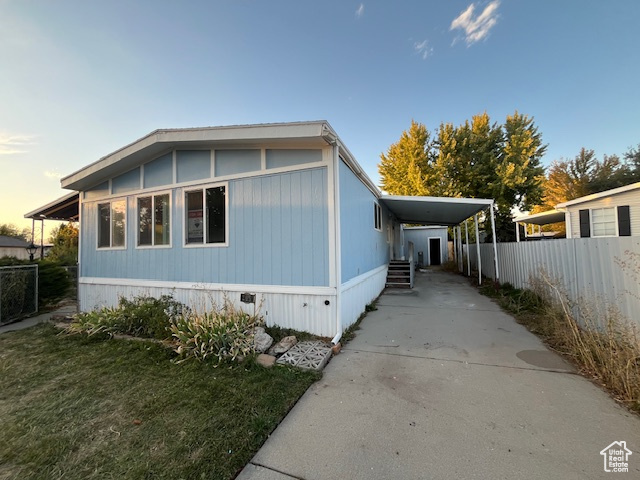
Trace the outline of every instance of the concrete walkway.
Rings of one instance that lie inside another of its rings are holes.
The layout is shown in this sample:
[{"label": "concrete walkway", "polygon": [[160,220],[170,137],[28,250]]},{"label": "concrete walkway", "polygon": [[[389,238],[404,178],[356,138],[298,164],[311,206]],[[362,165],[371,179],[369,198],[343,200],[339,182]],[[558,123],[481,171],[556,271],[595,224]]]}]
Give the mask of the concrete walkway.
[{"label": "concrete walkway", "polygon": [[[356,338],[326,366],[323,379],[310,388],[237,478],[241,480],[392,479],[466,478],[491,479],[543,479],[640,478],[640,419],[620,406],[598,387],[574,373],[570,365],[548,350],[538,339],[456,275],[439,272],[420,273],[414,291],[389,291],[380,298],[378,310],[367,315]],[[615,441],[624,441],[633,454],[629,456],[629,473],[604,473],[602,450]]]},{"label": "concrete walkway", "polygon": [[53,316],[65,316],[77,313],[77,305],[74,303],[69,303],[54,310],[31,317],[6,325],[0,326],[0,334],[12,331],[25,329],[41,323],[50,321]]}]

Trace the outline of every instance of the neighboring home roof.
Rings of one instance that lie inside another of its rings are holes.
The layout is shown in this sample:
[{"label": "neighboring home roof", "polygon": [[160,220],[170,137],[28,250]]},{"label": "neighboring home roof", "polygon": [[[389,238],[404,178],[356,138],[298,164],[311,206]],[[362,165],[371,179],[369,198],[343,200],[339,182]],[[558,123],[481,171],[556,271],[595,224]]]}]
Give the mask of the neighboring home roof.
[{"label": "neighboring home roof", "polygon": [[544,225],[561,222],[565,222],[565,211],[554,210],[547,211],[535,214],[528,215],[524,215],[514,218],[513,223],[523,223],[540,225]]},{"label": "neighboring home roof", "polygon": [[77,221],[79,217],[79,192],[72,192],[51,202],[44,206],[25,214],[24,217],[39,220],[44,220]]},{"label": "neighboring home roof", "polygon": [[556,205],[556,208],[565,208],[569,206],[575,205],[610,196],[619,194],[635,190],[640,188],[640,182],[639,182],[617,188],[608,190],[601,192],[581,197],[565,202]]},{"label": "neighboring home roof", "polygon": [[6,247],[25,248],[29,245],[26,241],[20,238],[13,237],[0,235],[0,247]]}]

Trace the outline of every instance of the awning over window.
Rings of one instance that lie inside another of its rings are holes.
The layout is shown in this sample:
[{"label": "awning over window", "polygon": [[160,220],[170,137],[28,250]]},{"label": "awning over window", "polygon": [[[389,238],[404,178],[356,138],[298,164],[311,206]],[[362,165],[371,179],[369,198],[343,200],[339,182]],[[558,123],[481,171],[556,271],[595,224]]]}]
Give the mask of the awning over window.
[{"label": "awning over window", "polygon": [[484,199],[441,197],[413,196],[390,196],[384,195],[379,200],[403,223],[431,225],[455,226],[492,205],[493,199]]},{"label": "awning over window", "polygon": [[70,221],[78,221],[79,215],[79,192],[72,192],[44,206],[25,214],[24,217],[36,220],[47,220]]}]

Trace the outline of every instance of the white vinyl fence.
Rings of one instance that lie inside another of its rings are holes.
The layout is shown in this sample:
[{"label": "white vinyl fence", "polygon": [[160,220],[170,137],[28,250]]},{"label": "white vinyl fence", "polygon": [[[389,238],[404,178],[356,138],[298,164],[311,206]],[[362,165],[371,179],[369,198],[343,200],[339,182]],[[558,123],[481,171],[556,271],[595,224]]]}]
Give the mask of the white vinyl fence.
[{"label": "white vinyl fence", "polygon": [[[538,276],[542,267],[552,278],[562,281],[565,289],[573,301],[578,301],[582,298],[605,299],[617,305],[628,318],[640,324],[640,237],[613,237],[609,238],[585,238],[533,241],[514,243],[497,243],[499,278],[500,283],[508,282],[518,288],[528,288],[530,276]],[[493,259],[493,248],[491,244],[480,244],[482,274],[495,280],[495,271]],[[471,244],[469,249],[465,248],[465,255],[469,250],[472,269],[477,269],[476,244]]]}]

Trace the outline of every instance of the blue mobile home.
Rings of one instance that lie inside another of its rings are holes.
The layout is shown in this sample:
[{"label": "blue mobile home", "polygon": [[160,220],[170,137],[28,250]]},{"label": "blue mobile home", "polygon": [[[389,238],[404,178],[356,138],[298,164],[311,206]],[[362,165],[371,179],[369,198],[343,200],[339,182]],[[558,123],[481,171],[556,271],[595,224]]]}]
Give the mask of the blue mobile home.
[{"label": "blue mobile home", "polygon": [[[490,205],[491,200],[383,196],[326,121],[157,130],[61,180],[62,187],[78,192],[77,211],[80,221],[78,298],[80,309],[84,311],[105,305],[115,305],[122,296],[173,294],[175,298],[198,309],[227,299],[246,309],[260,308],[268,324],[275,324],[338,339],[385,287],[389,260],[404,258],[402,222],[455,225]],[[66,206],[67,196],[27,215],[32,219]],[[254,298],[256,303],[242,303]]]},{"label": "blue mobile home", "polygon": [[80,211],[79,299],[81,311],[116,304],[120,296],[173,294],[176,298],[197,308],[223,300],[223,296],[239,304],[242,293],[254,294],[267,322],[333,337],[356,320],[364,307],[384,289],[388,260],[401,255],[400,223],[380,200],[380,192],[363,171],[326,121],[314,122],[186,129],[158,130],[62,179],[62,187],[79,191]]}]

